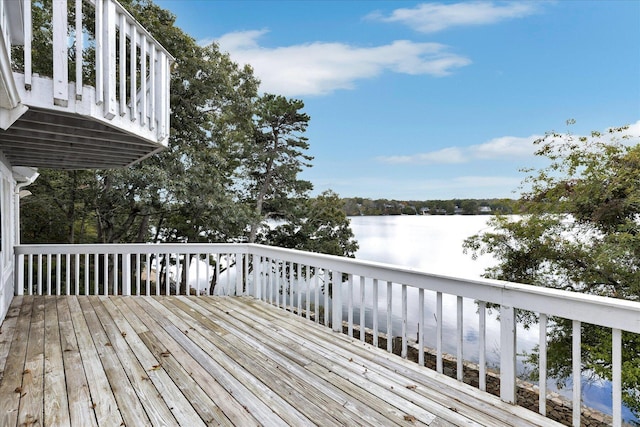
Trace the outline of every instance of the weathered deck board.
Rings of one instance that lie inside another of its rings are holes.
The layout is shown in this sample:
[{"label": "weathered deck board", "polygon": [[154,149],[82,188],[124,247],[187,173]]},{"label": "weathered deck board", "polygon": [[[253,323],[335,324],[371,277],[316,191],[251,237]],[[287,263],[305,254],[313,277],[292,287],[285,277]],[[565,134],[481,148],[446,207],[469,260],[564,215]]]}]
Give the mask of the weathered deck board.
[{"label": "weathered deck board", "polygon": [[16,326],[20,312],[22,296],[18,296],[14,298],[15,302],[10,308],[7,313],[4,321],[0,326],[0,380],[1,382],[4,375],[5,367],[11,346],[14,334],[16,330]]},{"label": "weathered deck board", "polygon": [[34,425],[53,426],[153,425],[186,426],[209,425],[401,425],[408,426],[491,425],[555,425],[551,421],[527,410],[502,403],[498,399],[410,362],[259,301],[248,298],[214,297],[54,297],[24,297],[14,299],[0,337],[0,426]]},{"label": "weathered deck board", "polygon": [[44,361],[44,397],[44,425],[70,425],[70,418],[68,400],[65,384],[65,379],[64,364],[61,345],[60,324],[58,317],[56,298],[47,298],[45,301],[45,338],[44,347],[46,354]]},{"label": "weathered deck board", "polygon": [[74,426],[80,426],[95,427],[97,423],[95,414],[93,410],[89,388],[74,328],[69,307],[68,301],[66,297],[57,297],[57,301],[58,319],[60,331],[61,347],[63,356],[64,372],[67,388],[67,397],[69,408],[70,424]]},{"label": "weathered deck board", "polygon": [[28,339],[26,358],[23,370],[21,393],[18,416],[18,425],[33,425],[42,422],[44,410],[43,404],[44,368],[44,297],[38,296],[34,300],[31,318],[31,322]]}]

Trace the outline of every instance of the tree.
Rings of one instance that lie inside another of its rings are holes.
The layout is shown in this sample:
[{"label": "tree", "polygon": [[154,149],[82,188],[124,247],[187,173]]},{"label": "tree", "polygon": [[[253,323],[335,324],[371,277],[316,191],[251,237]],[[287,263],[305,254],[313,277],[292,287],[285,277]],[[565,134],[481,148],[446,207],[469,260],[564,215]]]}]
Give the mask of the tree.
[{"label": "tree", "polygon": [[80,243],[93,242],[95,235],[94,218],[92,206],[92,202],[94,195],[90,186],[93,179],[93,172],[86,171],[40,170],[40,177],[28,188],[31,195],[21,200],[21,241],[28,243]]},{"label": "tree", "polygon": [[[571,134],[548,133],[534,143],[539,147],[536,154],[549,160],[549,165],[531,174],[524,182],[531,189],[524,193],[521,201],[527,209],[527,214],[521,217],[495,216],[489,221],[492,231],[473,236],[465,241],[464,248],[473,255],[492,253],[499,263],[485,272],[486,277],[636,301],[640,301],[640,160],[640,144],[630,140],[624,128],[614,128],[603,134],[594,131],[589,137],[578,137]],[[582,368],[604,378],[611,378],[611,332],[588,324],[583,324]],[[640,337],[623,332],[623,400],[636,414],[640,414]],[[562,382],[570,375],[571,339],[570,325],[562,319],[555,319],[549,345],[549,374]],[[534,353],[529,360],[535,362],[538,358]],[[523,321],[535,321],[529,317],[523,317]]]},{"label": "tree", "polygon": [[469,200],[464,200],[460,202],[460,205],[459,205],[462,210],[464,215],[473,215],[477,214],[478,210],[478,202],[474,200],[468,199]]},{"label": "tree", "polygon": [[358,247],[351,229],[349,220],[344,211],[344,205],[339,196],[334,192],[329,190],[312,199],[305,199],[298,207],[298,212],[291,220],[268,231],[263,242],[271,245],[327,254],[342,256],[354,257]]},{"label": "tree", "polygon": [[[305,248],[353,255],[354,248],[349,229],[340,228],[340,218],[315,213],[307,196],[313,185],[297,176],[313,159],[305,153],[309,146],[304,136],[309,120],[302,101],[269,94],[258,97],[258,82],[249,66],[240,67],[215,45],[201,46],[191,37],[175,26],[175,16],[148,0],[121,0],[123,5],[176,59],[171,75],[171,130],[168,148],[126,169],[75,172],[41,171],[43,177],[51,176],[32,187],[34,196],[28,200],[30,212],[23,208],[28,235],[41,241],[60,241],[65,238],[69,243],[86,242],[114,243],[155,241],[174,242],[230,242],[249,236],[254,242],[261,226],[267,218],[280,218],[302,227],[295,232],[306,240]],[[50,43],[47,15],[51,15],[51,0],[43,0],[36,5],[41,27],[34,49]],[[89,42],[84,57],[87,72],[93,69],[93,44]],[[38,212],[46,212],[50,203],[55,205],[44,228]],[[92,40],[92,25],[85,23],[88,40]],[[329,244],[330,239],[342,239],[342,246]],[[323,218],[330,223],[325,226],[314,218]],[[306,225],[309,220],[316,224],[313,229]],[[82,233],[75,232],[79,225]]]},{"label": "tree", "polygon": [[312,183],[299,179],[298,174],[305,167],[310,167],[311,157],[304,153],[309,147],[307,140],[303,135],[310,119],[308,115],[300,111],[305,107],[301,100],[291,99],[271,94],[265,94],[256,101],[253,139],[245,146],[240,173],[246,187],[246,200],[253,208],[254,215],[249,228],[249,242],[255,243],[259,229],[267,218],[285,218],[292,208],[291,204],[297,198],[306,197],[306,193],[312,189]]}]

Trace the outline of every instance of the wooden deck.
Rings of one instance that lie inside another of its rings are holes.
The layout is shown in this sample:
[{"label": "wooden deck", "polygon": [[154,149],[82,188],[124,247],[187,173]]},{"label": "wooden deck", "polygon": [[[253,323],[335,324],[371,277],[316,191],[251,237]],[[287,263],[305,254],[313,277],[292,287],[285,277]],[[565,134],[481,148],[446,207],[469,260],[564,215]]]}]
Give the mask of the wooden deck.
[{"label": "wooden deck", "polygon": [[16,297],[0,332],[0,426],[125,426],[276,425],[344,425],[407,425],[489,425],[555,425],[551,421],[525,409],[505,404],[496,398],[410,362],[261,302],[246,297]]}]

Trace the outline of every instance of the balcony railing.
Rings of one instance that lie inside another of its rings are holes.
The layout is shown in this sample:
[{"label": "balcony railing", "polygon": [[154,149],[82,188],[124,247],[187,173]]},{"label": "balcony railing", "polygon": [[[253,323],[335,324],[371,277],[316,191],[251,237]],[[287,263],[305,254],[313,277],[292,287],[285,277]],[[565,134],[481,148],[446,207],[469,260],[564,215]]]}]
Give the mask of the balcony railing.
[{"label": "balcony railing", "polygon": [[[172,57],[116,0],[53,0],[51,10],[47,10],[40,4],[32,4],[32,0],[18,0],[24,2],[24,44],[22,49],[17,51],[22,56],[13,58],[18,70],[14,73],[24,105],[86,116],[158,144],[166,145],[169,131],[169,79]],[[33,39],[44,29],[51,32],[50,51],[34,50]]]},{"label": "balcony railing", "polygon": [[[531,312],[539,317],[539,412],[546,416],[548,322],[552,315],[572,322],[572,360],[573,378],[582,378],[581,353],[581,326],[583,322],[612,329],[612,391],[614,425],[622,425],[622,331],[640,335],[640,303],[492,280],[471,280],[439,276],[397,266],[251,244],[133,244],[129,245],[24,245],[16,247],[16,294],[159,295],[190,294],[249,295],[295,312],[342,332],[344,327],[352,337],[357,326],[370,328],[374,346],[378,344],[378,333],[384,328],[388,337],[397,336],[401,344],[401,356],[407,357],[409,342],[408,319],[418,319],[417,342],[419,350],[425,347],[425,307],[433,308],[436,323],[435,332],[436,369],[443,373],[443,331],[447,326],[444,299],[455,301],[455,330],[457,377],[461,381],[464,367],[463,334],[469,324],[478,329],[479,389],[486,390],[488,306],[499,306],[499,347],[500,395],[503,401],[516,403],[516,312],[521,311]],[[581,381],[573,381],[573,425],[580,425],[581,401]],[[478,317],[463,316],[465,299],[473,299],[478,305]],[[419,351],[419,363],[424,365],[424,351]],[[391,351],[392,339],[387,339],[387,349]]]}]

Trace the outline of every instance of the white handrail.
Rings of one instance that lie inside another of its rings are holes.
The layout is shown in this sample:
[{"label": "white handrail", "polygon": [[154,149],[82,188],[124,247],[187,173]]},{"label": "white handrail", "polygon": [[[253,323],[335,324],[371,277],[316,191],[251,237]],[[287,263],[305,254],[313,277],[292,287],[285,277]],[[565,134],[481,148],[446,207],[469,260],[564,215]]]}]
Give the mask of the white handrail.
[{"label": "white handrail", "polygon": [[[516,388],[516,310],[525,310],[541,315],[540,339],[540,386],[546,389],[546,363],[547,317],[554,316],[571,320],[577,334],[583,322],[613,329],[613,425],[621,425],[621,330],[640,334],[640,303],[617,299],[487,279],[464,279],[431,274],[399,266],[253,244],[92,244],[86,245],[20,245],[15,247],[16,261],[16,293],[80,293],[101,294],[150,295],[212,292],[211,286],[216,286],[225,295],[251,295],[284,308],[290,308],[318,322],[320,317],[336,331],[342,332],[345,308],[348,334],[353,336],[354,326],[353,283],[360,283],[360,308],[364,305],[365,283],[371,283],[373,296],[373,342],[377,346],[378,330],[378,283],[385,283],[388,292],[395,284],[401,287],[402,356],[407,357],[407,288],[417,289],[422,310],[418,309],[420,328],[417,341],[424,347],[424,291],[435,291],[437,370],[443,372],[442,326],[443,322],[443,294],[457,297],[457,362],[458,379],[462,380],[462,324],[469,322],[462,314],[463,297],[479,301],[480,349],[479,374],[486,375],[485,343],[484,330],[486,326],[485,310],[488,304],[500,305],[500,396],[504,400],[515,404]],[[580,336],[573,339],[574,376],[580,376]],[[391,296],[387,293],[386,308],[388,339],[391,339]],[[573,410],[574,423],[580,423],[580,399],[577,386]],[[360,338],[364,340],[364,311],[360,310]],[[539,411],[546,414],[545,393],[541,392]],[[480,378],[480,390],[486,390],[485,378]],[[325,285],[323,297],[317,295],[321,284]],[[345,289],[347,297],[344,302],[342,296]],[[307,308],[301,304],[304,296]],[[174,288],[169,287],[173,276]]]}]

